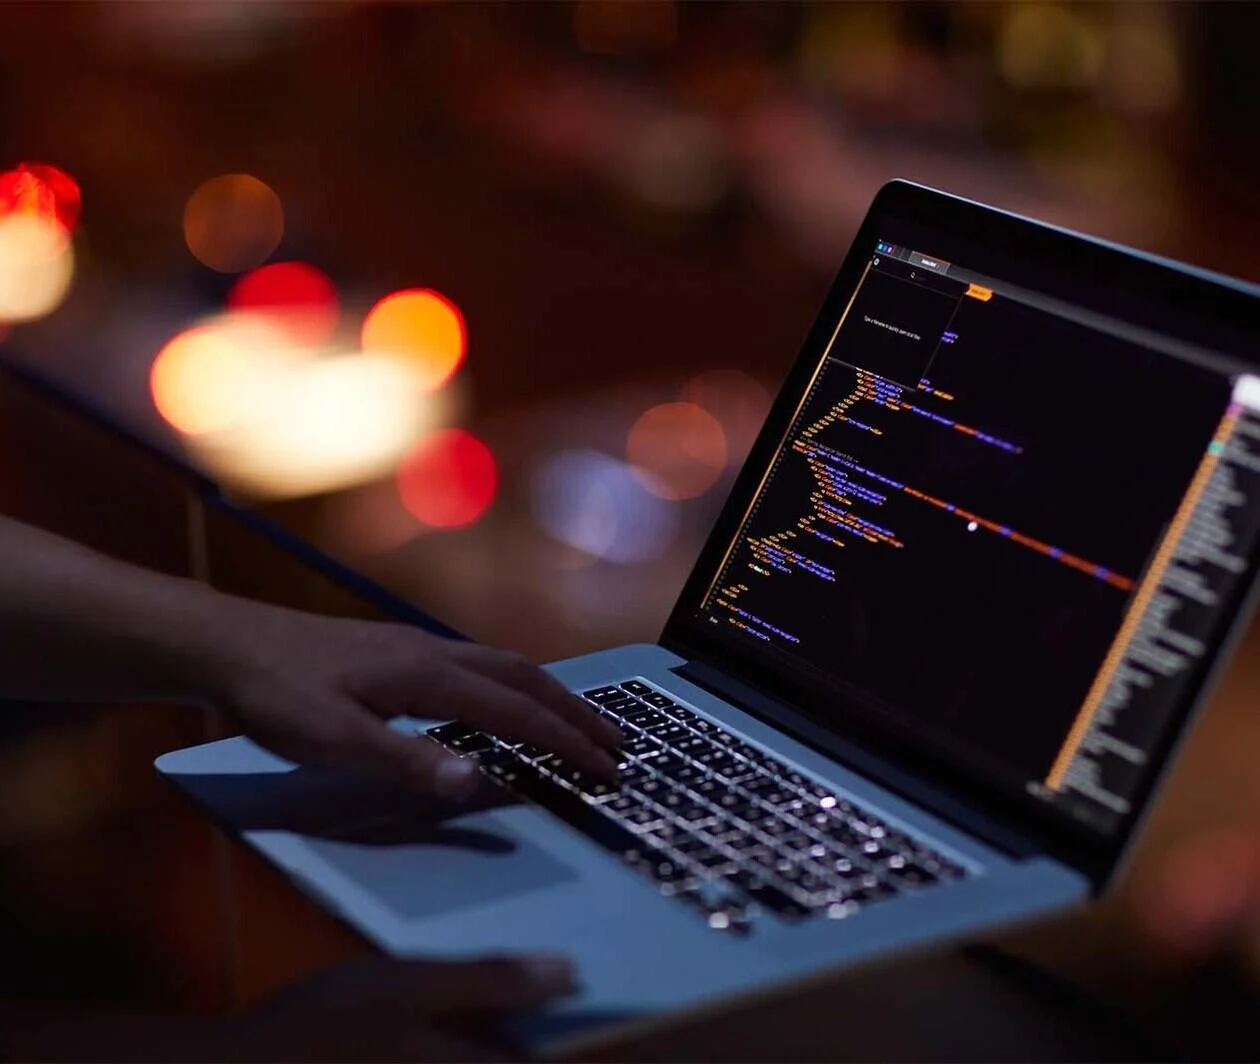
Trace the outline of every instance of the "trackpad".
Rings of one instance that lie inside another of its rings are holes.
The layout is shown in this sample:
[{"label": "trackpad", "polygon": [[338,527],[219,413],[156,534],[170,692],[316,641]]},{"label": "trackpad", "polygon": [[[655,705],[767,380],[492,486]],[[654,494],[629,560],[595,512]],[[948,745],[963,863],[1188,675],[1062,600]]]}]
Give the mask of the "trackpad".
[{"label": "trackpad", "polygon": [[286,772],[170,774],[170,778],[209,808],[221,822],[240,832],[279,830],[300,835],[315,853],[401,916],[410,919],[431,916],[578,879],[578,873],[512,830],[493,811],[517,804],[507,793],[488,783],[476,800],[457,805],[419,797],[413,793],[357,774],[297,767]]},{"label": "trackpad", "polygon": [[578,874],[537,846],[511,832],[491,814],[471,814],[437,822],[430,819],[392,816],[354,825],[307,841],[310,849],[403,918],[422,918],[492,901],[576,879]]}]

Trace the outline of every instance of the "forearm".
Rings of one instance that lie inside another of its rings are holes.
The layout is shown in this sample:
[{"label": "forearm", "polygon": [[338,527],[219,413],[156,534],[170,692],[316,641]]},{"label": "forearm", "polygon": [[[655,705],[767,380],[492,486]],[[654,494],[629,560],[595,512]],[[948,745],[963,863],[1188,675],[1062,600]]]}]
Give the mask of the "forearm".
[{"label": "forearm", "polygon": [[73,542],[0,516],[0,699],[165,699],[200,702],[214,698],[216,644],[222,637],[225,598],[203,584],[154,572],[113,560]]}]

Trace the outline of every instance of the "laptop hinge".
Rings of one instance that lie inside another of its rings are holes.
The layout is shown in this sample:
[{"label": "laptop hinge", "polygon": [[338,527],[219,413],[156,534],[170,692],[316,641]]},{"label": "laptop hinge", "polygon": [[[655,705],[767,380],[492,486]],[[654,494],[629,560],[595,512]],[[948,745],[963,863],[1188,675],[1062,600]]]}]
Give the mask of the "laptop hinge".
[{"label": "laptop hinge", "polygon": [[696,659],[670,670],[680,677],[735,705],[742,710],[786,732],[796,739],[845,765],[883,787],[913,802],[948,823],[974,836],[1010,857],[1023,859],[1045,852],[1033,839],[987,816],[948,792],[896,767],[877,755],[815,723],[788,705],[769,697],[712,666]]}]

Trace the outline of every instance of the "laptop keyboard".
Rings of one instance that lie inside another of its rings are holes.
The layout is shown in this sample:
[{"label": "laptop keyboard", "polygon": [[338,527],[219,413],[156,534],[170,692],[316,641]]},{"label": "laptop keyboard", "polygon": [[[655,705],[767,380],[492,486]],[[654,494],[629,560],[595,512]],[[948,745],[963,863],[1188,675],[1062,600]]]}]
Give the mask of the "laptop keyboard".
[{"label": "laptop keyboard", "polygon": [[623,730],[619,788],[597,781],[534,746],[502,741],[457,722],[431,727],[426,734],[455,752],[478,757],[486,774],[516,794],[562,818],[654,881],[662,892],[699,911],[717,929],[747,933],[762,913],[793,922],[817,916],[843,918],[877,902],[965,876],[968,871],[923,842],[892,827],[867,809],[738,738],[640,679],[583,691],[583,697]]}]

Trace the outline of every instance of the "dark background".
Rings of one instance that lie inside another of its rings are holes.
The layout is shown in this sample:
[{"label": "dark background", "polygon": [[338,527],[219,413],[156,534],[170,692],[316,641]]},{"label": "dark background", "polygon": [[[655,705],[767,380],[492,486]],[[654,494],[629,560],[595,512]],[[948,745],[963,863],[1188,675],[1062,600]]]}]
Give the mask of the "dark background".
[{"label": "dark background", "polygon": [[[210,271],[188,253],[181,218],[194,189],[217,174],[250,173],[272,188],[285,208],[285,235],[269,261],[305,259],[333,278],[343,313],[336,350],[354,351],[361,317],[381,295],[403,287],[437,288],[463,311],[469,339],[467,364],[431,412],[435,424],[467,428],[493,449],[500,479],[493,507],[472,526],[428,529],[403,508],[391,467],[312,493],[235,489],[267,515],[469,633],[546,660],[656,634],[875,189],[896,175],[1246,278],[1258,280],[1256,6],[1194,3],[379,3],[224,3],[0,3],[0,170],[26,159],[56,165],[77,180],[83,195],[73,288],[53,315],[0,332],[0,357],[101,408],[172,455],[216,465],[157,415],[147,379],[156,354],[177,332],[218,311],[234,277]],[[170,804],[148,767],[155,752],[211,735],[214,724],[187,712],[129,707],[95,711],[31,709],[6,730],[0,777],[5,923],[6,986],[56,996],[214,1010],[249,1001],[336,950],[292,930],[293,892],[239,856],[234,906],[225,904],[212,836]],[[1245,1039],[1248,1025],[1204,1020],[1228,996],[1173,992],[1177,977],[1133,922],[1134,906],[1170,846],[1220,822],[1260,825],[1253,761],[1260,730],[1253,708],[1260,647],[1253,632],[1166,792],[1129,874],[1107,906],[1019,941],[1019,946],[1166,1032],[1195,1003],[1184,1027],[1193,1057],[1220,1031]],[[6,387],[0,395],[0,500],[5,508],[146,564],[188,571],[187,498],[144,463]],[[213,579],[228,589],[341,613],[365,609],[229,525],[211,521]],[[559,456],[576,454],[572,492],[542,491]],[[647,424],[629,456],[630,429],[649,408],[692,401]],[[71,964],[48,943],[77,947]]]}]

